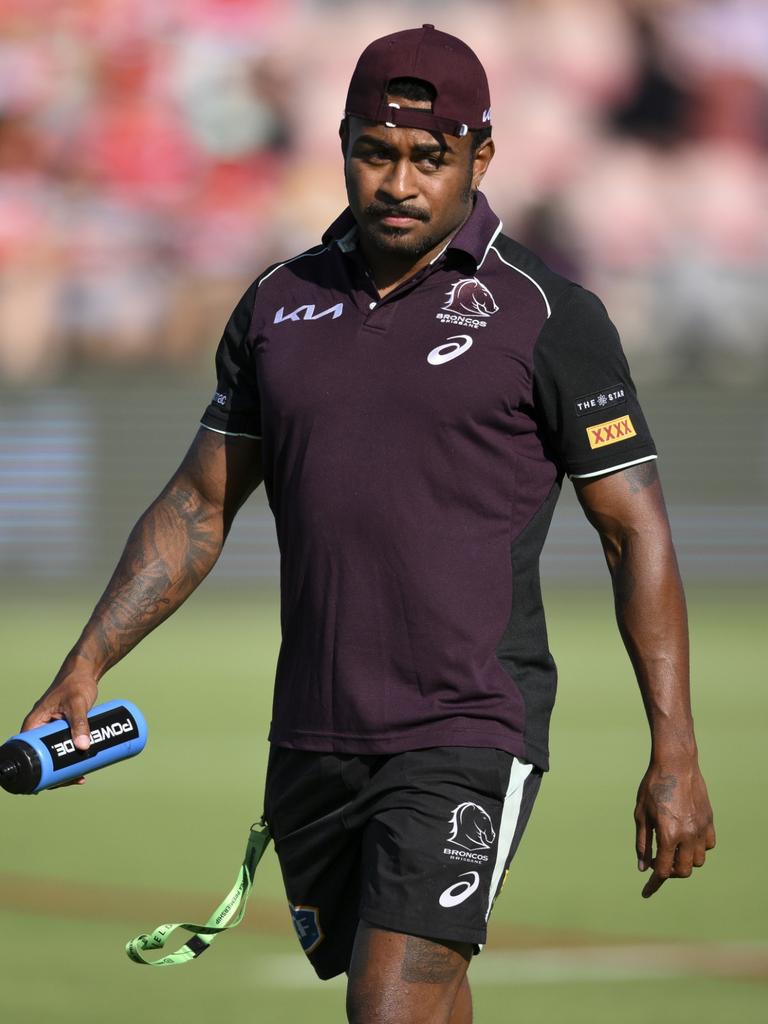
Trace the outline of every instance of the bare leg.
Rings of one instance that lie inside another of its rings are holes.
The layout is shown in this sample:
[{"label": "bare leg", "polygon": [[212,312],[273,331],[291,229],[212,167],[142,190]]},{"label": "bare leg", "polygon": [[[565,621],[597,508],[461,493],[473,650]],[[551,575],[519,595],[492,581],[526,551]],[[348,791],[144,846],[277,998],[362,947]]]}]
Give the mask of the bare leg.
[{"label": "bare leg", "polygon": [[347,993],[347,1013],[350,1024],[472,1024],[471,997],[465,975],[472,952],[471,944],[435,941],[375,927],[361,920],[358,928],[350,966]]},{"label": "bare leg", "polygon": [[449,1020],[449,1024],[472,1024],[473,1016],[472,997],[468,979],[465,973],[457,993],[454,1003],[452,1014]]}]

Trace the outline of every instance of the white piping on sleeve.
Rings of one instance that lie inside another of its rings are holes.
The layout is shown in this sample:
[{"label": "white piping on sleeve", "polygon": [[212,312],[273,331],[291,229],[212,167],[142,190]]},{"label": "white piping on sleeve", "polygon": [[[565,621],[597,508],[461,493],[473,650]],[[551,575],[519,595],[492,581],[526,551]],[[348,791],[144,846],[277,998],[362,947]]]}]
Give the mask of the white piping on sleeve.
[{"label": "white piping on sleeve", "polygon": [[545,292],[539,283],[531,276],[519,268],[505,260],[496,247],[492,243],[488,248],[493,250],[502,262],[528,279],[539,291],[544,301],[547,312],[547,319],[551,318],[551,307]]},{"label": "white piping on sleeve", "polygon": [[649,461],[657,459],[658,456],[654,454],[634,460],[588,473],[581,473],[577,474],[573,473],[569,474],[570,479],[583,479],[597,477],[605,474],[623,469]]},{"label": "white piping on sleeve", "polygon": [[328,247],[325,246],[317,252],[313,252],[308,250],[294,257],[279,264],[266,273],[264,276],[258,279],[258,284],[259,286],[277,271],[287,265],[302,258],[310,256],[318,256],[328,251]]},{"label": "white piping on sleeve", "polygon": [[[328,247],[324,246],[319,251],[315,252],[308,250],[294,257],[279,264],[273,268],[262,277],[257,280],[259,286],[278,270],[287,265],[302,258],[310,256],[318,256],[328,251]],[[252,439],[261,440],[261,436],[243,432],[232,432],[218,429],[201,422],[201,426],[213,432],[227,436],[244,437]]]},{"label": "white piping on sleeve", "polygon": [[225,431],[213,427],[205,423],[201,422],[200,425],[206,429],[221,435],[237,437],[245,437],[247,438],[261,440],[261,435],[255,435],[246,433]]}]

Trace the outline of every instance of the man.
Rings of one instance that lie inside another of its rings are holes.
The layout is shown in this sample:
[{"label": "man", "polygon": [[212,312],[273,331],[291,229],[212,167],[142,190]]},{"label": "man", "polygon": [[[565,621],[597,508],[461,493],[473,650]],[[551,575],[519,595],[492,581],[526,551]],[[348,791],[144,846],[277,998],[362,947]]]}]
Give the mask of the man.
[{"label": "man", "polygon": [[376,40],[363,53],[352,78],[340,133],[349,206],[316,247],[266,271],[247,291],[227,325],[217,356],[218,388],[180,469],[135,526],[111,583],[52,685],[24,723],[27,728],[64,715],[80,748],[87,746],[86,716],[103,673],[181,604],[212,568],[237,510],[263,478],[275,517],[281,553],[282,644],[277,669],[265,803],[298,935],[320,977],[348,973],[349,1021],[465,1024],[472,1019],[466,965],[484,941],[490,912],[548,766],[547,729],[556,686],[539,593],[538,558],[564,473],[570,474],[587,516],[601,536],[613,583],[618,620],[642,693],[652,733],[652,756],[636,800],[639,869],[653,869],[642,895],[651,896],[669,877],[687,877],[714,844],[711,810],[697,760],[688,691],[685,606],[655,465],[656,454],[614,329],[598,299],[548,270],[535,256],[507,237],[478,188],[493,156],[488,88],[483,68],[467,45],[429,25]]}]

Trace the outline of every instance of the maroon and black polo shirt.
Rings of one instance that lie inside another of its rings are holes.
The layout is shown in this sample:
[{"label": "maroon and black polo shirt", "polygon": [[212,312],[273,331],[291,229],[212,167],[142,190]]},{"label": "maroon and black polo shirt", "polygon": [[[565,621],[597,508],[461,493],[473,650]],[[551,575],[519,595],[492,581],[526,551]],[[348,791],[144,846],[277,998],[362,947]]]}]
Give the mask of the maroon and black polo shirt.
[{"label": "maroon and black polo shirt", "polygon": [[597,297],[552,272],[533,253],[501,233],[501,224],[480,194],[473,213],[443,252],[427,267],[381,300],[355,245],[355,224],[348,210],[329,229],[322,244],[265,272],[247,291],[228,322],[217,355],[218,385],[201,422],[214,431],[262,438],[264,479],[280,546],[282,643],[277,668],[270,739],[276,745],[307,750],[375,754],[446,745],[497,747],[547,768],[549,719],[555,694],[556,669],[549,651],[540,593],[538,560],[564,475],[591,477],[656,457],[615,328]]}]

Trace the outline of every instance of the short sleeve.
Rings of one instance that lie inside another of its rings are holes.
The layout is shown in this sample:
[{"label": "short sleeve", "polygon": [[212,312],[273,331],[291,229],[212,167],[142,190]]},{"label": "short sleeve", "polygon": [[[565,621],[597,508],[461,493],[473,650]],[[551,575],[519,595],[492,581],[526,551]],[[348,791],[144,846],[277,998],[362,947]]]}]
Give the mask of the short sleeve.
[{"label": "short sleeve", "polygon": [[257,286],[255,281],[239,301],[226,326],[216,354],[216,366],[217,382],[214,394],[202,417],[201,423],[210,429],[229,434],[243,435],[257,438],[261,437],[261,419],[258,381],[253,349],[254,339],[250,336]]},{"label": "short sleeve", "polygon": [[534,393],[536,412],[547,441],[564,471],[573,477],[595,476],[657,457],[656,450],[640,405],[618,334],[603,305],[595,295],[573,284],[558,299],[538,338],[534,354]]}]

